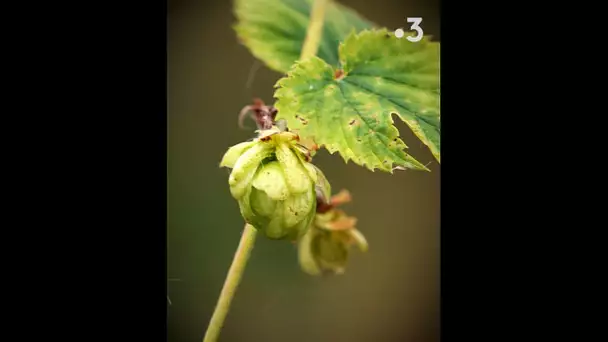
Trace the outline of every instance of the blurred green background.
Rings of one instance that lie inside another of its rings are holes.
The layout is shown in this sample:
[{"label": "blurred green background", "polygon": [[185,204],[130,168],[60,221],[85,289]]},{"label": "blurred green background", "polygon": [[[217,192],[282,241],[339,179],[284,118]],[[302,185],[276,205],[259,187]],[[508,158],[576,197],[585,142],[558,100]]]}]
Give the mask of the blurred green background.
[{"label": "blurred green background", "polygon": [[[350,189],[354,201],[342,208],[358,219],[358,227],[368,239],[370,250],[365,255],[353,250],[345,275],[316,278],[303,273],[298,266],[295,245],[258,238],[249,263],[220,337],[220,341],[383,341],[435,342],[439,340],[440,167],[429,152],[400,121],[396,123],[411,153],[422,163],[430,163],[431,173],[408,171],[392,175],[369,171],[322,150],[315,159],[331,182],[334,193],[343,188]],[[242,107],[251,103],[253,96],[272,104],[273,85],[281,76],[256,61],[245,47],[240,45],[231,26],[235,22],[231,1],[169,0],[168,7],[168,271],[168,288],[168,342],[201,342],[244,226],[237,204],[230,196],[227,182],[229,171],[218,167],[219,161],[228,147],[253,137],[253,130],[240,130],[237,126],[237,116]],[[405,18],[412,15],[424,18],[421,25],[426,34],[439,35],[438,1],[343,0],[342,3],[353,8],[370,20],[389,29],[408,28]],[[253,121],[246,121],[247,127],[254,127]]]}]

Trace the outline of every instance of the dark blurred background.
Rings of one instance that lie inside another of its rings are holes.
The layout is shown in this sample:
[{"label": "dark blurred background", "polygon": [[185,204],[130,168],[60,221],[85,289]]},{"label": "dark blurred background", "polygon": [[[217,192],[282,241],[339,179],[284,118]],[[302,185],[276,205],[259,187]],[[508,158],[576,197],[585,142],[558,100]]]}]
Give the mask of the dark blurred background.
[{"label": "dark blurred background", "polygon": [[[331,182],[334,193],[343,188],[351,190],[354,202],[343,207],[349,214],[358,217],[358,227],[368,239],[370,250],[365,255],[353,250],[345,275],[320,278],[308,276],[299,269],[295,245],[285,242],[274,242],[258,237],[255,247],[220,337],[220,341],[324,341],[387,341],[435,342],[439,340],[439,296],[440,168],[426,147],[419,142],[404,124],[397,122],[397,126],[412,155],[425,164],[430,162],[431,173],[409,171],[392,174],[369,171],[322,150],[315,159]],[[230,195],[227,182],[229,171],[218,167],[222,155],[230,146],[253,137],[252,131],[237,129],[237,114],[257,96],[272,104],[273,86],[281,76],[256,61],[245,47],[240,45],[231,26],[235,21],[232,11],[232,0],[168,0],[168,278],[168,295],[172,303],[168,307],[168,342],[197,342],[202,340],[244,226],[237,204]],[[389,29],[408,28],[405,17],[415,16],[424,18],[421,25],[426,34],[439,35],[438,0],[340,0],[370,20]],[[247,87],[252,69],[257,71]],[[249,128],[255,123],[247,121]]]}]

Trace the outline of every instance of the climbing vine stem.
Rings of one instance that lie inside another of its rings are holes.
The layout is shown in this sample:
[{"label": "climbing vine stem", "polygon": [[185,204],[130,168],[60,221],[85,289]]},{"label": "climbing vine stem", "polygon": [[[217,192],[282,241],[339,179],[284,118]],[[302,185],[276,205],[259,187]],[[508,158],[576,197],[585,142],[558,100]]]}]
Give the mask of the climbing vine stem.
[{"label": "climbing vine stem", "polygon": [[300,56],[300,59],[304,59],[316,55],[318,50],[322,35],[323,24],[325,19],[325,13],[329,0],[315,0],[312,9],[310,21],[308,25],[307,33]]},{"label": "climbing vine stem", "polygon": [[220,332],[224,321],[229,311],[230,305],[240,282],[246,265],[254,245],[257,231],[253,226],[246,224],[238,247],[224,284],[217,304],[205,336],[203,342],[213,342],[217,341]]}]

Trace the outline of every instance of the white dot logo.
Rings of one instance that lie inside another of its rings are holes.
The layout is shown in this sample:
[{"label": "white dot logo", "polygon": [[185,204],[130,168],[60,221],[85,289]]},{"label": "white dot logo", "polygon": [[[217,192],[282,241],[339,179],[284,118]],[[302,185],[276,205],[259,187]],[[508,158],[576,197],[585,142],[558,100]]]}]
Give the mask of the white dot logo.
[{"label": "white dot logo", "polygon": [[[421,27],[419,26],[422,21],[422,18],[418,17],[410,17],[406,18],[408,23],[412,23],[410,29],[416,31],[416,36],[409,36],[405,38],[411,42],[417,42],[421,40],[423,36],[423,31]],[[395,36],[399,39],[404,37],[405,33],[403,29],[399,28],[394,31]]]}]

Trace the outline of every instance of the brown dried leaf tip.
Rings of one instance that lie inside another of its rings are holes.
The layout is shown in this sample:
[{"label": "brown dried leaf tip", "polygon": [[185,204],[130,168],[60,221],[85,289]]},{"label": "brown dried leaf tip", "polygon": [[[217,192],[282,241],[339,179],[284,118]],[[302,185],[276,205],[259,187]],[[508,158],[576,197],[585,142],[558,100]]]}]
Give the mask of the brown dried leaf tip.
[{"label": "brown dried leaf tip", "polygon": [[336,69],[334,75],[334,79],[337,80],[341,80],[345,75],[344,71],[341,69]]},{"label": "brown dried leaf tip", "polygon": [[258,129],[263,130],[267,130],[271,128],[275,124],[275,120],[278,110],[272,106],[267,106],[260,98],[255,98],[252,105],[248,105],[243,108],[239,114],[238,124],[240,128],[244,128],[243,121],[247,114],[250,114],[250,116],[256,123]]},{"label": "brown dried leaf tip", "polygon": [[317,195],[317,213],[322,214],[326,213],[338,206],[352,201],[352,198],[348,190],[343,189],[337,194],[332,196],[328,203],[319,192]]}]

